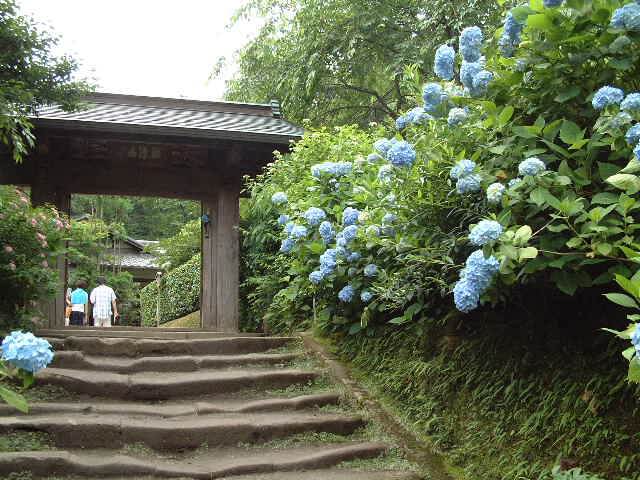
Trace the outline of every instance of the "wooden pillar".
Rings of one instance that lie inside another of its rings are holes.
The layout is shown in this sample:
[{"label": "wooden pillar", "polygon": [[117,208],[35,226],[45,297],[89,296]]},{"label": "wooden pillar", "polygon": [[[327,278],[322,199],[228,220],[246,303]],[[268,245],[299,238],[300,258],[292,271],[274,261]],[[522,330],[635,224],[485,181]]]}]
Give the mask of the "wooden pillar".
[{"label": "wooden pillar", "polygon": [[[36,167],[31,188],[31,201],[33,206],[40,206],[48,204],[56,207],[60,213],[70,214],[70,194],[64,186],[57,185],[58,176],[48,151],[48,143],[44,139],[39,145],[36,157]],[[67,260],[66,255],[61,255],[50,263],[50,268],[57,270],[59,274],[58,290],[54,298],[41,301],[40,307],[45,319],[45,326],[56,328],[64,326],[65,298],[67,279]]]},{"label": "wooden pillar", "polygon": [[239,200],[240,186],[225,185],[217,189],[212,198],[203,200],[203,215],[208,216],[209,224],[203,227],[202,244],[202,262],[201,279],[202,283],[201,298],[201,319],[203,328],[232,333],[239,331],[239,236],[238,232],[239,214]]}]

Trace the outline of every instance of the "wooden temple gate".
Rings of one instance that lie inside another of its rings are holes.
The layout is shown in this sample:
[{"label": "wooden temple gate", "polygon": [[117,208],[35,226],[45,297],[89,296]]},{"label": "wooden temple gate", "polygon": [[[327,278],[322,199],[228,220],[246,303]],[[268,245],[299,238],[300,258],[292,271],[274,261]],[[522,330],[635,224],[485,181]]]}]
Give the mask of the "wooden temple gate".
[{"label": "wooden temple gate", "polygon": [[[30,185],[33,205],[53,204],[62,212],[70,212],[70,196],[74,193],[164,197],[197,200],[202,204],[202,219],[201,320],[203,328],[225,332],[238,331],[239,277],[239,199],[243,175],[256,175],[273,157],[273,150],[288,151],[291,140],[301,137],[302,130],[280,118],[277,106],[214,102],[97,93],[87,97],[88,108],[77,112],[67,113],[54,106],[42,109],[33,121],[36,128],[37,149],[18,166],[8,157],[0,158],[0,184]],[[51,328],[64,326],[64,294],[62,290],[55,300],[48,304],[46,314]],[[58,266],[63,284],[66,277],[66,261],[60,260]]]}]

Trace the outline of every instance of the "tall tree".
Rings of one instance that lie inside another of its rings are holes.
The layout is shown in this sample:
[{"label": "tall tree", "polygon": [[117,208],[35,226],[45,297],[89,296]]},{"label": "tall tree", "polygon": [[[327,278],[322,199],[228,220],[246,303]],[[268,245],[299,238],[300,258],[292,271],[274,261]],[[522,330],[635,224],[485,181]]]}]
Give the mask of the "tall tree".
[{"label": "tall tree", "polygon": [[56,103],[68,110],[76,109],[83,95],[91,86],[83,81],[73,81],[72,74],[77,68],[77,64],[72,58],[65,56],[56,56],[51,52],[57,42],[56,38],[48,33],[36,29],[33,21],[19,14],[14,0],[0,0],[0,142],[8,147],[14,159],[19,162],[23,156],[34,143],[31,124],[28,119],[41,105]]},{"label": "tall tree", "polygon": [[403,71],[407,65],[415,65],[423,75],[431,70],[435,47],[456,37],[463,27],[476,24],[486,29],[498,22],[498,6],[496,0],[434,0],[427,2],[423,0],[251,0],[236,15],[235,20],[259,17],[265,22],[258,35],[238,52],[239,72],[227,85],[226,99],[238,101],[263,102],[274,98],[280,100],[286,117],[297,122],[307,119],[316,124],[368,123],[396,115],[411,105],[411,91],[403,85]]}]

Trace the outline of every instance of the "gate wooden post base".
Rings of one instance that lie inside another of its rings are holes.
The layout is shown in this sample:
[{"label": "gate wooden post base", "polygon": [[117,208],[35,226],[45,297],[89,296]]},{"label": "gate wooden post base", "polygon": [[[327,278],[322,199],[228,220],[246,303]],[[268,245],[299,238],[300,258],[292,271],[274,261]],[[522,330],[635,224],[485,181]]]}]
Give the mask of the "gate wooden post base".
[{"label": "gate wooden post base", "polygon": [[239,200],[240,186],[223,185],[211,197],[202,201],[203,213],[209,221],[209,225],[203,225],[202,241],[201,298],[201,320],[203,328],[224,332],[234,333],[239,331]]}]

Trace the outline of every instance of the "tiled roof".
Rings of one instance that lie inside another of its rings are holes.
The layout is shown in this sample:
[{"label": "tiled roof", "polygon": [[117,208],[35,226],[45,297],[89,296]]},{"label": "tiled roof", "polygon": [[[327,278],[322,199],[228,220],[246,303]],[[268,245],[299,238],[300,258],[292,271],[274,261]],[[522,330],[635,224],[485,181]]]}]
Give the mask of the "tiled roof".
[{"label": "tiled roof", "polygon": [[116,264],[124,268],[137,268],[158,269],[157,259],[154,255],[146,253],[139,253],[135,254],[124,254],[117,256],[112,260],[103,262],[108,265]]},{"label": "tiled roof", "polygon": [[87,108],[76,112],[65,112],[56,105],[41,108],[33,121],[37,126],[91,130],[133,132],[191,137],[227,139],[282,144],[301,137],[303,130],[279,117],[278,107],[270,105],[246,104],[227,102],[212,102],[112,94],[96,93],[87,97]]}]

